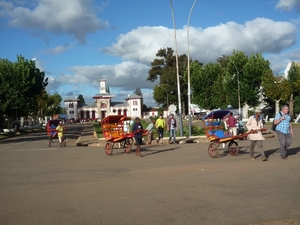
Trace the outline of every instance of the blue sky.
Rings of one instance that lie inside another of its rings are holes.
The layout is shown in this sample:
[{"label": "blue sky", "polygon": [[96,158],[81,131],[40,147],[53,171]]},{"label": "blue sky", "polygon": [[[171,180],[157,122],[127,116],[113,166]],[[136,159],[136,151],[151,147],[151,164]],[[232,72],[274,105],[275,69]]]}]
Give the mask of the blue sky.
[{"label": "blue sky", "polygon": [[[49,78],[49,84],[46,90],[51,94],[57,92],[64,98],[77,96],[82,93],[87,103],[93,102],[92,97],[99,92],[99,79],[107,79],[111,93],[115,95],[112,101],[122,101],[137,88],[141,88],[144,96],[144,103],[148,106],[154,106],[156,102],[152,98],[154,84],[146,80],[150,67],[150,63],[159,49],[169,47],[175,48],[174,34],[170,0],[31,0],[0,0],[0,58],[16,61],[17,55],[21,55],[28,59],[36,58],[36,64]],[[270,61],[272,70],[276,74],[283,72],[289,61],[300,61],[299,37],[300,19],[300,0],[198,0],[194,8],[190,21],[190,54],[193,59],[206,63],[215,62],[220,55],[230,55],[233,49],[244,52],[248,55],[253,53],[260,52]],[[187,23],[190,10],[195,0],[173,0],[174,12],[176,23],[178,54],[187,54]]]}]

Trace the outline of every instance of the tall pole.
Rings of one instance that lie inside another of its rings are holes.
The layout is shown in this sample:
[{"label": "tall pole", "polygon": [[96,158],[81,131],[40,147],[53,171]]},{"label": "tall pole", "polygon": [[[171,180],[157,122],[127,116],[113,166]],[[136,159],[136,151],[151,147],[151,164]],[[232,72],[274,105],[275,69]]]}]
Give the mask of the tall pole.
[{"label": "tall pole", "polygon": [[170,5],[172,13],[172,17],[174,30],[175,48],[176,64],[177,83],[178,95],[178,106],[179,110],[180,128],[180,136],[183,136],[182,118],[181,112],[182,113],[181,105],[181,101],[180,84],[179,74],[178,57],[178,51],[176,35],[176,25],[175,21],[173,5],[172,4],[172,0],[170,0]]},{"label": "tall pole", "polygon": [[190,138],[191,134],[191,125],[192,127],[191,120],[191,96],[190,79],[190,56],[189,39],[189,33],[190,19],[193,9],[195,5],[198,0],[195,0],[190,10],[190,12],[188,18],[187,28],[188,46],[188,112],[189,130],[188,128],[189,132],[188,134]]},{"label": "tall pole", "polygon": [[239,118],[241,115],[241,110],[240,95],[240,86],[239,73],[238,69],[235,63],[234,62],[230,62],[235,66],[237,72],[237,76],[238,88],[238,100],[239,114]]}]

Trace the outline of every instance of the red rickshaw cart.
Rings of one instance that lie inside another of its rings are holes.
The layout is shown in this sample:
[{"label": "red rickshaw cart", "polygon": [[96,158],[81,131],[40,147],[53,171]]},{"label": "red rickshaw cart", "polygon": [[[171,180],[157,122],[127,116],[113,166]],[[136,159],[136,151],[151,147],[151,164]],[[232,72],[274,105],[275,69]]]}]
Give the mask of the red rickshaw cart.
[{"label": "red rickshaw cart", "polygon": [[[62,120],[58,119],[53,119],[55,120],[49,120],[46,125],[46,130],[48,137],[48,142],[47,140],[48,146],[49,148],[53,142],[54,139],[58,139],[58,130],[57,132],[56,128]],[[66,139],[64,136],[61,148],[62,146],[66,146]],[[66,130],[66,127],[63,128]]]},{"label": "red rickshaw cart", "polygon": [[101,124],[103,135],[107,142],[105,146],[105,153],[108,155],[112,155],[113,151],[113,148],[116,143],[120,144],[124,150],[125,153],[130,154],[133,142],[134,133],[130,132],[130,123],[131,119],[132,118],[121,115],[110,115],[101,120]]}]

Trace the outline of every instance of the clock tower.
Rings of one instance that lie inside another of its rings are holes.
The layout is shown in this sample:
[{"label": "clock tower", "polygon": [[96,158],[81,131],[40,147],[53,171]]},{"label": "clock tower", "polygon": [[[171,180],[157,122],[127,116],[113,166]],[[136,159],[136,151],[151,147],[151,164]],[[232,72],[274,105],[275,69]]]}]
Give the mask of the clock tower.
[{"label": "clock tower", "polygon": [[107,93],[107,89],[106,80],[105,79],[101,79],[99,80],[100,84],[100,93]]}]

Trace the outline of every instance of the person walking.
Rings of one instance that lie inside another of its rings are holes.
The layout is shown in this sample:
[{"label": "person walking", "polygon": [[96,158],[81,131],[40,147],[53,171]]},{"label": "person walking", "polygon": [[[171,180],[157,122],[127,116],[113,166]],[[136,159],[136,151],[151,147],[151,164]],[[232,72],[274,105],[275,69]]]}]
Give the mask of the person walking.
[{"label": "person walking", "polygon": [[167,124],[168,130],[170,134],[169,139],[169,144],[173,143],[172,142],[171,141],[173,137],[173,142],[175,144],[177,144],[176,139],[177,123],[176,119],[174,118],[174,114],[171,114],[168,120]]},{"label": "person walking", "polygon": [[276,131],[280,145],[280,150],[279,148],[280,155],[282,159],[287,159],[287,155],[286,152],[287,148],[291,145],[292,141],[293,130],[291,120],[291,118],[289,114],[289,106],[287,105],[283,105],[282,108],[281,112],[277,113],[273,122],[276,127],[275,131]]},{"label": "person walking", "polygon": [[63,143],[65,140],[64,134],[65,130],[65,126],[64,128],[62,121],[60,121],[58,126],[56,128],[57,134],[58,132],[58,137],[61,148],[63,147]]},{"label": "person walking", "polygon": [[161,113],[159,117],[156,121],[155,125],[158,130],[159,137],[156,140],[158,144],[160,140],[161,144],[163,144],[164,133],[164,129],[166,125],[166,121],[163,119],[163,115]]},{"label": "person walking", "polygon": [[260,108],[256,108],[254,116],[251,116],[246,124],[248,130],[254,132],[251,134],[249,134],[250,146],[250,158],[251,160],[255,160],[256,159],[254,156],[254,151],[255,145],[257,145],[259,152],[261,156],[262,161],[267,161],[263,148],[263,142],[261,142],[265,139],[262,134],[261,130],[263,127],[263,120],[261,114],[261,110]]},{"label": "person walking", "polygon": [[147,129],[147,144],[149,147],[152,143],[153,139],[153,132],[155,125],[156,122],[155,119],[152,119],[151,123],[147,126],[146,131]]},{"label": "person walking", "polygon": [[226,121],[227,122],[227,126],[230,133],[234,136],[238,135],[237,134],[237,126],[236,128],[237,121],[235,117],[234,117],[232,112],[230,112],[228,117]]},{"label": "person walking", "polygon": [[137,117],[136,116],[135,121],[132,127],[132,131],[134,134],[135,141],[136,145],[136,156],[143,157],[141,153],[141,148],[140,146],[142,145],[142,141],[143,127],[141,123],[140,124],[140,119],[141,118]]}]

